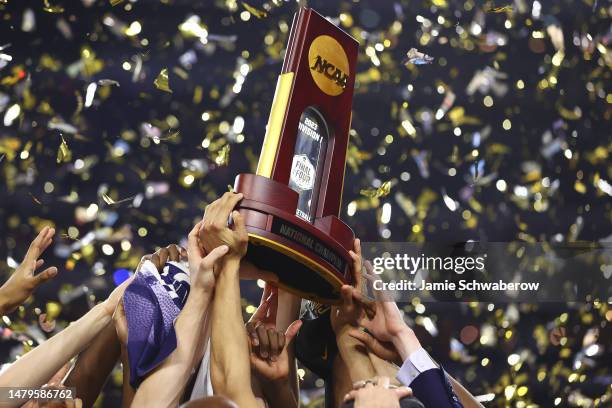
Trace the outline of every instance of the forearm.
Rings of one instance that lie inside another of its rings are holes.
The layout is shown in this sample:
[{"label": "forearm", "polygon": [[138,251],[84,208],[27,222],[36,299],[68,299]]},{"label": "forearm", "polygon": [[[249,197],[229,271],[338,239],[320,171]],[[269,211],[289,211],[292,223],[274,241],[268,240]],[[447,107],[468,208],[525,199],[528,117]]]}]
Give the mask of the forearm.
[{"label": "forearm", "polygon": [[78,353],[98,335],[111,322],[111,317],[103,305],[99,304],[93,308],[85,315],[62,331],[20,358],[0,376],[0,386],[23,387],[39,387],[46,383],[65,363]]},{"label": "forearm", "polygon": [[210,295],[192,290],[184,307],[176,320],[175,327],[177,342],[176,349],[164,360],[162,364],[149,375],[139,387],[133,400],[133,406],[153,406],[176,407],[179,402],[196,361],[200,348],[196,346],[200,342],[200,337],[205,320],[205,316],[210,300]]},{"label": "forearm", "polygon": [[211,343],[211,373],[213,388],[216,394],[223,395],[233,400],[242,408],[256,407],[256,401],[250,386],[250,362],[247,335],[242,316],[238,270],[240,260],[230,259],[222,263],[221,272],[216,282],[214,304],[212,314]]},{"label": "forearm", "polygon": [[367,353],[367,349],[362,342],[348,335],[348,327],[345,329],[341,329],[337,334],[336,340],[337,342],[339,352],[348,369],[352,382],[362,381],[376,376],[376,372]]},{"label": "forearm", "polygon": [[116,332],[114,324],[109,323],[84,351],[78,357],[76,363],[64,383],[66,387],[75,387],[77,397],[81,399],[84,407],[91,407],[97,398],[114,366],[120,355],[121,348]]},{"label": "forearm", "polygon": [[264,396],[269,405],[270,408],[297,408],[299,405],[299,401],[297,396],[292,389],[292,381],[291,376],[283,379],[275,381],[267,381],[264,379],[260,379],[260,382]]},{"label": "forearm", "polygon": [[[276,322],[276,326],[277,330],[284,332],[289,326],[293,322],[298,319],[301,305],[301,298],[283,289],[279,288],[278,291],[278,306]],[[299,405],[299,382],[297,374],[297,365],[295,359],[294,347],[292,346],[288,348],[289,366],[289,375],[288,379],[290,387],[297,402]]]},{"label": "forearm", "polygon": [[421,344],[414,333],[411,329],[406,329],[406,330],[393,337],[392,342],[399,354],[403,362],[414,352],[421,348]]},{"label": "forearm", "polygon": [[0,287],[0,315],[4,315],[10,313],[14,310],[14,304],[13,306],[11,301],[10,303],[10,298],[6,284],[1,286]]},{"label": "forearm", "polygon": [[388,377],[393,385],[400,385],[399,381],[395,378],[400,368],[395,364],[389,361],[383,359],[379,357],[372,352],[368,351],[368,356],[375,371],[377,377]]},{"label": "forearm", "polygon": [[122,345],[121,350],[121,358],[123,374],[122,399],[122,408],[129,408],[132,404],[135,394],[135,392],[130,383],[130,374],[129,361],[126,347]]}]

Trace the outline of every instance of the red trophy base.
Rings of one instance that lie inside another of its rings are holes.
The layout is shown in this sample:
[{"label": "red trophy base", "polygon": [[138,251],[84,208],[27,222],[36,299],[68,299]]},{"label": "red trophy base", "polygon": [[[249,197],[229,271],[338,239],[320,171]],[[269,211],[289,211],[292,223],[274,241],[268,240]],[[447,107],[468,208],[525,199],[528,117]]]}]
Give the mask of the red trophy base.
[{"label": "red trophy base", "polygon": [[334,215],[315,219],[313,224],[295,216],[299,194],[284,184],[265,177],[252,174],[240,174],[236,177],[234,190],[244,196],[237,208],[244,217],[249,236],[249,244],[246,259],[261,269],[276,273],[279,278],[279,286],[305,298],[324,303],[338,303],[340,294],[339,288],[344,284],[352,284],[351,266],[353,261],[348,252],[353,248],[354,235],[353,230]]}]

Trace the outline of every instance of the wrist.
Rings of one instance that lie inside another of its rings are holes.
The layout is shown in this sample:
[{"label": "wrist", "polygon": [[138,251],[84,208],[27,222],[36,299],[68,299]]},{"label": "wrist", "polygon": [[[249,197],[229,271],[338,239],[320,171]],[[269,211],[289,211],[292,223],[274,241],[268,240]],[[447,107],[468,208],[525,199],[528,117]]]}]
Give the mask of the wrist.
[{"label": "wrist", "polygon": [[238,273],[239,271],[240,263],[242,258],[240,254],[234,253],[229,253],[224,257],[222,258],[220,263],[222,271],[222,273],[229,273],[233,272]]},{"label": "wrist", "polygon": [[402,331],[393,337],[392,341],[394,345],[401,357],[402,361],[404,361],[414,352],[422,347],[415,334],[411,329],[407,329]]},{"label": "wrist", "polygon": [[208,305],[209,302],[214,291],[214,286],[210,288],[200,288],[196,287],[191,290],[188,297],[186,302],[196,307],[200,310]]}]

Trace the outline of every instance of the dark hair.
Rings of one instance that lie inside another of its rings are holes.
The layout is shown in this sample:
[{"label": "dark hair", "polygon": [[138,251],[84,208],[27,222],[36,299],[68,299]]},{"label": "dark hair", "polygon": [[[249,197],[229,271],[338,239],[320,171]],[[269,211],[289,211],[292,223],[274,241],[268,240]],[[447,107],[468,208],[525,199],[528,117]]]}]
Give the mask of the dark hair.
[{"label": "dark hair", "polygon": [[[401,399],[400,400],[400,407],[403,408],[425,408],[425,406],[417,399],[413,397],[405,397]],[[341,408],[354,408],[354,400],[350,400],[352,401],[345,402],[342,406]]]}]

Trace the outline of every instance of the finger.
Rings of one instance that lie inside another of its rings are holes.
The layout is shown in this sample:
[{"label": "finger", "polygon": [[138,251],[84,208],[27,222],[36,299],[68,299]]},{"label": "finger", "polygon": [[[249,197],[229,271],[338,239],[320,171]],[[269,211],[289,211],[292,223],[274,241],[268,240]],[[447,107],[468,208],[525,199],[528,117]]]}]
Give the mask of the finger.
[{"label": "finger", "polygon": [[353,389],[356,390],[357,390],[364,387],[366,385],[366,381],[360,380],[362,381],[358,381],[354,383],[353,384]]},{"label": "finger", "polygon": [[352,293],[353,289],[351,286],[347,285],[343,285],[341,288],[341,295],[343,306],[344,307],[349,307],[353,306],[353,298]]},{"label": "finger", "polygon": [[55,267],[49,267],[39,274],[34,277],[35,281],[35,285],[37,286],[55,277],[58,273],[58,269]]},{"label": "finger", "polygon": [[384,388],[389,388],[389,386],[390,382],[389,377],[383,376],[379,377],[377,377],[376,384]]},{"label": "finger", "polygon": [[283,351],[281,350],[284,350],[286,344],[287,344],[285,335],[281,332],[277,332],[278,341],[279,347],[279,353]]},{"label": "finger", "polygon": [[168,261],[177,262],[181,261],[180,260],[180,255],[179,248],[176,244],[172,244],[166,247],[168,251]]},{"label": "finger", "polygon": [[35,239],[31,242],[27,252],[24,258],[24,262],[31,262],[31,261],[39,258],[41,252],[40,247],[45,235],[50,227],[45,226],[38,234]]},{"label": "finger", "polygon": [[276,325],[276,320],[278,305],[278,290],[275,288],[271,288],[271,294],[269,300],[269,305],[267,314],[265,319],[267,324]]},{"label": "finger", "polygon": [[352,288],[351,292],[351,296],[354,301],[360,304],[363,308],[367,315],[369,319],[373,319],[376,314],[376,308],[375,302],[371,301],[367,299],[356,289]]},{"label": "finger", "polygon": [[259,325],[256,329],[257,334],[259,339],[259,354],[262,359],[267,359],[270,354],[270,345],[266,329],[263,325]]},{"label": "finger", "polygon": [[236,210],[232,212],[233,228],[233,229],[241,238],[245,238],[248,236],[248,232],[247,232],[245,223],[244,218],[240,212]]},{"label": "finger", "polygon": [[206,268],[212,268],[218,260],[222,258],[229,250],[229,247],[226,245],[221,245],[210,252],[202,261],[202,266]]},{"label": "finger", "polygon": [[355,399],[355,398],[357,394],[358,390],[351,390],[350,392],[346,394],[344,398],[344,402],[350,401]]},{"label": "finger", "polygon": [[198,234],[200,230],[200,226],[202,225],[202,220],[194,226],[188,235],[188,239],[187,254],[188,257],[197,256],[201,256],[200,248],[198,240]]},{"label": "finger", "polygon": [[278,337],[275,329],[269,328],[267,331],[268,338],[270,346],[269,347],[270,352],[269,357],[271,361],[277,361],[278,357],[279,352],[280,354]]},{"label": "finger", "polygon": [[268,311],[270,300],[269,296],[268,299],[264,299],[260,304],[249,320],[252,321],[256,322],[260,322],[264,320],[265,319],[268,312]]},{"label": "finger", "polygon": [[256,325],[257,327],[258,322],[254,321],[250,321],[245,325],[247,332],[247,333],[251,341],[252,346],[255,347],[259,346],[259,341],[256,330]]},{"label": "finger", "polygon": [[159,256],[157,253],[153,253],[155,254],[151,255],[150,260],[154,265],[158,271],[161,269],[161,261]]},{"label": "finger", "polygon": [[47,248],[48,246],[52,241],[53,237],[55,234],[55,229],[51,227],[49,228],[48,228],[46,233],[44,237],[43,244],[43,250]]},{"label": "finger", "polygon": [[[271,285],[267,283],[264,286],[264,290],[262,293],[262,295],[260,303],[262,303],[269,298],[272,290],[272,285]],[[243,262],[247,263],[249,262],[245,261]]]},{"label": "finger", "polygon": [[396,388],[395,387],[394,391],[399,399],[406,398],[404,397],[409,397],[413,395],[413,392],[411,388],[403,386],[400,387]]},{"label": "finger", "polygon": [[224,212],[229,218],[229,216],[231,212],[239,201],[243,199],[243,194],[241,193],[227,193],[223,196],[227,198],[226,199],[223,206]]},{"label": "finger", "polygon": [[227,221],[231,214],[233,209],[239,200],[242,199],[242,194],[238,194],[230,192],[226,192],[218,201],[218,208],[215,208],[215,213],[210,215],[214,217],[212,222],[216,221],[218,227],[227,227]]},{"label": "finger", "polygon": [[166,264],[167,260],[168,260],[169,252],[167,248],[162,248],[157,251],[158,257],[159,255],[160,265],[158,269],[160,273],[161,272]]},{"label": "finger", "polygon": [[303,323],[302,320],[297,320],[293,322],[289,325],[289,326],[285,332],[285,341],[288,346],[293,340],[299,331]]},{"label": "finger", "polygon": [[361,277],[362,262],[361,247],[360,239],[356,238],[354,241],[354,251],[349,251],[350,255],[353,260],[353,270],[354,286],[361,289],[362,280]]},{"label": "finger", "polygon": [[179,246],[180,257],[180,261],[186,261],[187,259],[187,250],[184,248]]},{"label": "finger", "polygon": [[35,268],[35,270],[39,268],[44,264],[44,260],[42,259],[38,259],[35,264],[34,270]]}]

